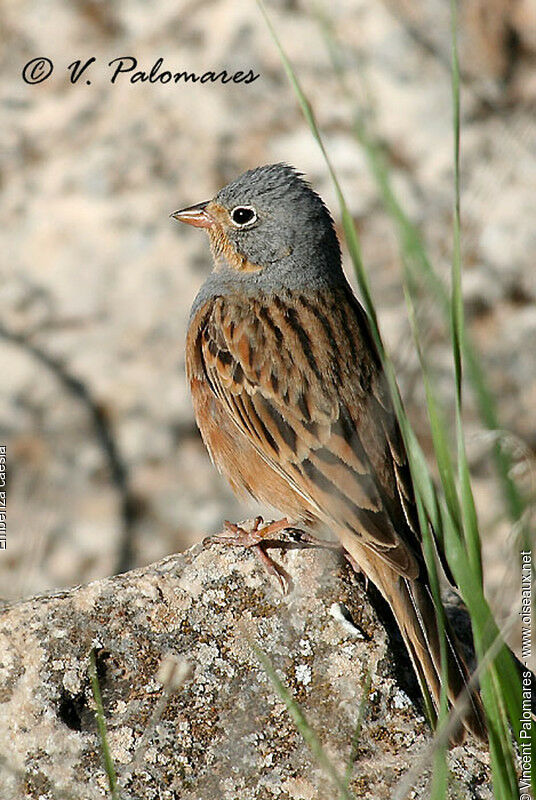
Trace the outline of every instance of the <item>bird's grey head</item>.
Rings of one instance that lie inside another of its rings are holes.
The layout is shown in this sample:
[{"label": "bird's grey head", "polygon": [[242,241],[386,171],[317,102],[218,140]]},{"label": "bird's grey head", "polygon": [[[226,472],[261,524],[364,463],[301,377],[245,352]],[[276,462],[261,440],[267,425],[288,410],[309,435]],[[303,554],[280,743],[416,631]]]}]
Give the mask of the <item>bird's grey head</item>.
[{"label": "bird's grey head", "polygon": [[249,170],[220,190],[211,201],[176,212],[171,216],[193,225],[206,228],[210,237],[216,272],[227,273],[226,280],[237,279],[243,287],[250,281],[262,286],[307,286],[309,282],[320,283],[338,282],[342,277],[339,245],[330,214],[322,200],[294,168],[280,163]]}]

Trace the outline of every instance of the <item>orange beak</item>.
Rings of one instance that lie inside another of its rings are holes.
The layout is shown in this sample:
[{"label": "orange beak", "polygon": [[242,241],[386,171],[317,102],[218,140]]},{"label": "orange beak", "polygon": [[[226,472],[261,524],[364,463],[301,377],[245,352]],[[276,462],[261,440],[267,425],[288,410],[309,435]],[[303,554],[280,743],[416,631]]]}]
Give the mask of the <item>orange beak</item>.
[{"label": "orange beak", "polygon": [[208,228],[212,227],[216,222],[214,218],[207,212],[206,208],[209,202],[209,200],[174,212],[169,216],[180,221],[186,223],[195,227]]}]

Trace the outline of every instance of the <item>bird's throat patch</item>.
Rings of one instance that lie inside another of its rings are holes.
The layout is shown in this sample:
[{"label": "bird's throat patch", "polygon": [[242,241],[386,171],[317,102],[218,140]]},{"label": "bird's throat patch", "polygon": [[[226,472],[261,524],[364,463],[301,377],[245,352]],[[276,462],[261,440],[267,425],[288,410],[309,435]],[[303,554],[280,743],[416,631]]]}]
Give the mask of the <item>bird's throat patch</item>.
[{"label": "bird's throat patch", "polygon": [[246,257],[239,253],[227,237],[221,224],[215,224],[209,231],[211,248],[217,271],[223,258],[230,267],[240,272],[259,272],[263,267],[248,260]]}]

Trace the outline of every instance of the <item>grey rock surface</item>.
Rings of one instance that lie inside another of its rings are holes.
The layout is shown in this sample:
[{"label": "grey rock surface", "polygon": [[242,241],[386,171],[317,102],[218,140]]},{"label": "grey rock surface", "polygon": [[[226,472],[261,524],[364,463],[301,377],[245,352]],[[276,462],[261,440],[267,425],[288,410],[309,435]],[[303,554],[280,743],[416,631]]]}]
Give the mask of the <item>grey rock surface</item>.
[{"label": "grey rock surface", "polygon": [[[338,794],[301,737],[255,653],[253,644],[267,654],[293,698],[298,702],[338,772],[344,775],[362,706],[364,718],[354,754],[350,793],[354,798],[391,798],[403,774],[418,762],[431,738],[426,722],[405,691],[404,660],[386,633],[355,574],[331,553],[315,550],[294,550],[276,555],[293,579],[294,589],[286,597],[264,572],[252,552],[212,544],[195,547],[145,568],[48,596],[33,598],[4,609],[0,618],[0,742],[3,759],[0,775],[0,796],[5,800],[74,798],[85,800],[109,797],[101,756],[88,670],[90,650],[95,649],[110,746],[123,800],[331,800]],[[487,754],[471,742],[452,750],[449,759],[459,798],[490,798]],[[170,687],[163,675],[174,658],[188,663],[187,675],[178,689]],[[427,771],[412,782],[411,798],[429,797]]]}]

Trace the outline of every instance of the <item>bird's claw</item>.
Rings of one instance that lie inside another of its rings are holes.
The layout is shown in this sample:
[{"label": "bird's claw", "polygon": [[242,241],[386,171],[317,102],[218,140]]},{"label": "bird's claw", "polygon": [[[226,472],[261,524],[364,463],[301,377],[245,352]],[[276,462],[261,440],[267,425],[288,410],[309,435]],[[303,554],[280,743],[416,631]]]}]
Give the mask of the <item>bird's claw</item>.
[{"label": "bird's claw", "polygon": [[220,533],[205,539],[204,544],[215,542],[221,544],[251,548],[259,559],[267,572],[276,578],[284,595],[289,594],[293,585],[291,577],[283,567],[275,562],[266,552],[267,546],[266,540],[272,535],[288,528],[290,524],[286,518],[263,525],[263,518],[258,515],[248,527],[246,523],[240,525],[224,520],[224,530]]}]

